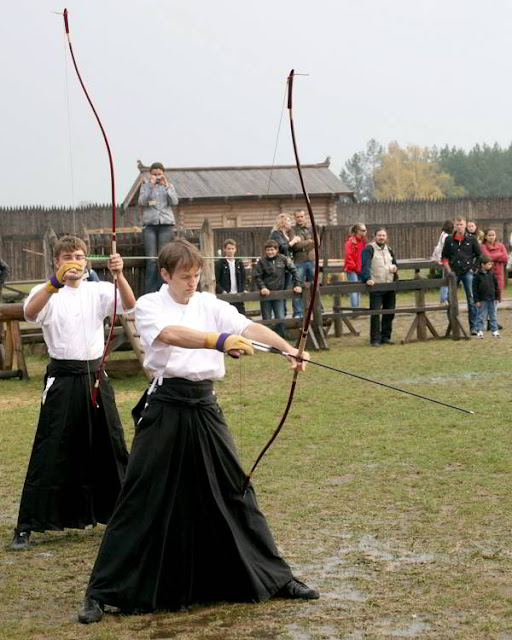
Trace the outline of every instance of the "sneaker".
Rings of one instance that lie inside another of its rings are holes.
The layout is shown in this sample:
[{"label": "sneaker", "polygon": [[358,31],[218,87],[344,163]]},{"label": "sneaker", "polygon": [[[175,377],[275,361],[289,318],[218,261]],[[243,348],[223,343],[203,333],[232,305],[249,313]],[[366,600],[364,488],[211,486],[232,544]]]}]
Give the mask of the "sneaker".
[{"label": "sneaker", "polygon": [[321,596],[318,591],[309,587],[293,577],[289,582],[276,593],[274,597],[292,599],[317,599]]},{"label": "sneaker", "polygon": [[381,345],[381,343],[379,342],[371,342],[370,345],[372,347],[380,347]]},{"label": "sneaker", "polygon": [[10,545],[10,549],[18,551],[19,550],[25,550],[29,548],[30,544],[30,537],[31,531],[21,531],[15,530],[13,539]]},{"label": "sneaker", "polygon": [[103,605],[97,600],[93,598],[86,596],[83,602],[82,607],[78,615],[78,621],[83,624],[88,624],[98,622],[102,619],[103,615]]},{"label": "sneaker", "polygon": [[473,334],[471,335],[476,335],[476,337],[482,339],[484,338],[484,334],[483,331],[479,330],[481,331],[477,331],[476,334],[471,333]]},{"label": "sneaker", "polygon": [[479,332],[475,329],[471,329],[470,333],[471,333],[472,336],[478,336],[478,333],[482,333],[483,332]]},{"label": "sneaker", "polygon": [[499,332],[500,331],[493,331],[492,334],[492,338],[500,338],[502,337]]}]

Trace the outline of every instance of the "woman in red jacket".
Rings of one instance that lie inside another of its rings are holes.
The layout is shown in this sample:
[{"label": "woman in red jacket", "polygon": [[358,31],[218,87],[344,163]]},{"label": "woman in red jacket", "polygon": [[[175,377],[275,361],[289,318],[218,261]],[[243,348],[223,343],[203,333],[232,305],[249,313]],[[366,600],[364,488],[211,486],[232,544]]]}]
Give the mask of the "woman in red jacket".
[{"label": "woman in red jacket", "polygon": [[504,274],[504,266],[508,260],[508,254],[504,244],[497,241],[497,235],[495,229],[490,228],[485,230],[484,239],[482,245],[482,253],[488,254],[491,258],[494,264],[494,271],[498,282],[500,293],[501,293],[505,285]]},{"label": "woman in red jacket", "polygon": [[[350,234],[345,243],[345,264],[344,268],[348,282],[356,282],[360,281],[360,277],[362,266],[362,252],[367,243],[366,239],[367,229],[365,224],[361,222],[356,222],[350,230]],[[360,294],[356,292],[350,294],[351,304],[352,307],[360,307]]]},{"label": "woman in red jacket", "polygon": [[[495,300],[497,305],[502,296],[502,291],[505,285],[505,266],[508,260],[508,254],[504,244],[497,241],[497,234],[495,230],[491,228],[485,230],[482,246],[482,253],[489,255],[493,262],[493,267],[498,283],[499,291],[500,295],[499,300]],[[504,328],[498,324],[498,329]],[[488,329],[490,328],[490,324],[488,322]]]}]

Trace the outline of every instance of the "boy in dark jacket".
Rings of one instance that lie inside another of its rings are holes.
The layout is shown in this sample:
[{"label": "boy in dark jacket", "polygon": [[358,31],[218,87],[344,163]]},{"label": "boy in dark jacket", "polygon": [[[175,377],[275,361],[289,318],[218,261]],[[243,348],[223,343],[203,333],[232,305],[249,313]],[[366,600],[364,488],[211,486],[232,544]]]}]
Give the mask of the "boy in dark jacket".
[{"label": "boy in dark jacket", "polygon": [[[269,240],[264,244],[265,255],[259,259],[258,263],[254,266],[254,281],[262,296],[267,296],[273,291],[283,290],[285,287],[285,277],[287,273],[291,274],[293,285],[293,291],[296,293],[301,293],[302,289],[300,285],[301,281],[296,268],[292,260],[278,253],[278,243],[274,240]],[[272,312],[275,318],[285,318],[284,298],[276,300],[265,300],[260,302],[262,317],[264,320],[272,318]],[[275,326],[275,330],[280,336],[285,337],[284,325],[280,323]]]},{"label": "boy in dark jacket", "polygon": [[484,254],[479,258],[480,267],[479,271],[474,275],[473,282],[473,296],[475,304],[478,310],[477,323],[478,330],[477,333],[477,338],[484,338],[483,330],[489,320],[493,338],[501,338],[498,329],[496,306],[500,296],[498,282],[493,269],[493,261],[488,255]]},{"label": "boy in dark jacket", "polygon": [[[216,293],[220,294],[225,293],[241,293],[245,292],[246,282],[246,274],[245,267],[241,259],[235,258],[237,247],[235,240],[231,239],[226,239],[223,244],[224,257],[216,261],[215,266],[216,288]],[[243,301],[231,303],[236,309],[245,316],[245,305]]]}]

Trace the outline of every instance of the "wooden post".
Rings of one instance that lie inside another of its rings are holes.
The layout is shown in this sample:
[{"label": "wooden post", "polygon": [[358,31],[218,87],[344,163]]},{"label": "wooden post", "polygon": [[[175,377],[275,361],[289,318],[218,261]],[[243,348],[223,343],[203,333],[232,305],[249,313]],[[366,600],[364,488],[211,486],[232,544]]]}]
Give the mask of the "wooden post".
[{"label": "wooden post", "polygon": [[[199,235],[200,247],[201,253],[206,256],[214,256],[214,236],[211,224],[208,218],[205,218]],[[204,261],[201,279],[202,290],[208,292],[215,293],[215,281],[214,260],[208,259]]]},{"label": "wooden post", "polygon": [[323,326],[322,304],[320,292],[320,287],[318,286],[316,293],[314,306],[313,311],[313,316],[312,320],[311,329],[315,334],[318,343],[321,349],[328,349],[328,346],[325,333]]},{"label": "wooden post", "polygon": [[[425,341],[427,338],[427,329],[426,316],[425,312],[418,312],[416,318],[417,316],[417,337],[418,341]],[[417,308],[425,308],[425,292],[424,288],[419,290],[415,291],[415,303]],[[415,271],[415,280],[421,279],[419,271]]]},{"label": "wooden post", "polygon": [[328,249],[328,242],[322,242],[324,234],[325,227],[321,227],[321,234],[320,241],[322,252],[322,260],[323,264],[322,277],[322,285],[326,285],[328,282],[328,262],[329,258]]},{"label": "wooden post", "polygon": [[461,328],[458,316],[459,312],[458,304],[457,283],[457,278],[453,273],[449,275],[449,302],[448,315],[450,323],[447,334],[451,331],[453,339],[458,340],[461,336]]},{"label": "wooden post", "polygon": [[24,355],[22,341],[20,331],[20,326],[18,321],[13,321],[10,323],[12,332],[12,340],[14,351],[15,356],[16,354],[16,362],[17,368],[21,378],[26,380],[30,379],[29,378],[28,372]]},{"label": "wooden post", "polygon": [[[343,324],[341,318],[335,316],[334,323],[335,337],[342,337],[343,333]],[[333,312],[337,313],[336,309],[341,307],[341,294],[336,292],[333,296],[333,300],[332,304],[333,308]],[[333,273],[331,276],[331,282],[334,284],[339,281],[339,277],[337,273]]]},{"label": "wooden post", "polygon": [[55,269],[53,253],[53,248],[57,240],[57,236],[51,227],[48,227],[44,235],[43,240],[44,267],[45,271],[45,277],[48,278],[55,272]]}]

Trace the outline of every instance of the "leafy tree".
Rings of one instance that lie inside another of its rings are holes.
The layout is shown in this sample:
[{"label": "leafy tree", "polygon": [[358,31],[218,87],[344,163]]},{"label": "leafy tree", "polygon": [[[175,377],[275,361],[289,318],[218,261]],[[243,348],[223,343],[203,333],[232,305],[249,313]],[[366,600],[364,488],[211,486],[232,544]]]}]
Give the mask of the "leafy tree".
[{"label": "leafy tree", "polygon": [[345,167],[340,171],[340,177],[349,188],[353,190],[358,200],[368,200],[375,198],[375,189],[374,176],[376,171],[381,165],[381,158],[385,148],[374,139],[368,141],[365,150],[356,153],[345,163]]},{"label": "leafy tree", "polygon": [[408,199],[436,199],[451,196],[464,195],[464,189],[456,185],[451,175],[442,171],[439,165],[433,158],[433,153],[429,149],[413,145],[401,148],[397,142],[393,142],[388,145],[388,151],[381,156],[381,166],[374,172],[374,179],[376,187],[375,196],[378,200],[387,199],[403,200]]},{"label": "leafy tree", "polygon": [[460,148],[444,146],[437,154],[437,160],[442,169],[452,175],[456,183],[464,187],[469,196],[478,197],[512,195],[512,145],[507,148],[501,148],[496,142],[493,146],[476,144],[468,153]]}]

